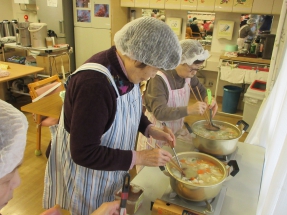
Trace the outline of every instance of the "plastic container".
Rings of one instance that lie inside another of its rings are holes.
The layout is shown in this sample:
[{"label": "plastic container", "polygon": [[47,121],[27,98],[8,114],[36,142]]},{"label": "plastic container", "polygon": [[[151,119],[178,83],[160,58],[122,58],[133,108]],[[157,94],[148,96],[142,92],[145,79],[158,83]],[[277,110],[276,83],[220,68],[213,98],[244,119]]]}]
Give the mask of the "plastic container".
[{"label": "plastic container", "polygon": [[238,104],[239,103],[240,95],[242,91],[242,88],[237,86],[229,85],[227,85],[223,87],[224,92],[223,94],[222,111],[228,113],[232,113],[230,114],[236,113]]},{"label": "plastic container", "polygon": [[47,36],[47,24],[45,23],[30,23],[28,29],[30,33],[31,39],[31,46],[34,48],[46,48],[46,40],[45,40]]},{"label": "plastic container", "polygon": [[[130,184],[129,192],[128,197],[127,203],[126,205],[126,209],[127,215],[131,215],[135,214],[141,205],[142,205],[143,201],[143,197],[144,189],[139,186],[134,184]],[[118,200],[122,199],[121,198],[121,190],[119,190],[115,195],[115,199]]]},{"label": "plastic container", "polygon": [[249,128],[247,130],[248,133],[252,127],[263,100],[265,97],[266,86],[266,82],[257,80],[255,80],[248,88],[245,94],[244,95],[244,100],[243,98],[244,103],[243,116],[243,120],[249,124]]}]

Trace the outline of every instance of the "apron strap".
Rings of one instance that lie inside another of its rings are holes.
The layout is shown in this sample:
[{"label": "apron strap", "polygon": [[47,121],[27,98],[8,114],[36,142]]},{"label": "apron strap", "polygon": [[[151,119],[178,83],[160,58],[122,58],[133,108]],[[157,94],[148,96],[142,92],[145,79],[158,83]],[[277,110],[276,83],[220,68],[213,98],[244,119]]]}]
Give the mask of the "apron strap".
[{"label": "apron strap", "polygon": [[159,71],[158,71],[156,75],[158,75],[163,78],[163,79],[166,83],[168,90],[171,91],[170,83],[169,82],[166,76],[163,72]]},{"label": "apron strap", "polygon": [[89,70],[93,70],[97,72],[99,72],[107,76],[115,89],[116,92],[119,98],[120,95],[118,91],[117,87],[113,78],[109,70],[104,66],[100,64],[96,63],[86,63],[82,65],[79,68],[69,76],[68,79],[65,84],[65,88],[67,87],[72,75],[74,75],[80,71]]}]

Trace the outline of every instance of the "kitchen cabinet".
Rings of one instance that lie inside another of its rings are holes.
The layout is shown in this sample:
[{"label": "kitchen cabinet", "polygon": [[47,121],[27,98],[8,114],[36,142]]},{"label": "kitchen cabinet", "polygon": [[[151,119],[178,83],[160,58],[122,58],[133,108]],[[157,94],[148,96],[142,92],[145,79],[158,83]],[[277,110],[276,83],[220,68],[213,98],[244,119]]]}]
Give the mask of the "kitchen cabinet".
[{"label": "kitchen cabinet", "polygon": [[197,9],[197,10],[204,11],[214,11],[215,5],[215,0],[198,0]]},{"label": "kitchen cabinet", "polygon": [[278,16],[281,12],[282,5],[284,0],[274,0],[273,3],[272,10],[272,14],[275,14],[273,15],[278,14]]},{"label": "kitchen cabinet", "polygon": [[135,7],[135,0],[121,0],[121,7]]},{"label": "kitchen cabinet", "polygon": [[165,0],[165,9],[173,9],[177,10],[175,9],[180,9],[181,2],[179,1],[181,0]]},{"label": "kitchen cabinet", "polygon": [[232,11],[234,12],[243,13],[251,13],[252,6],[253,4],[253,0],[234,0],[233,7]]},{"label": "kitchen cabinet", "polygon": [[262,14],[260,13],[266,14],[270,14],[272,13],[273,1],[269,0],[254,0],[252,7],[252,13],[255,14]]},{"label": "kitchen cabinet", "polygon": [[181,9],[184,10],[196,10],[197,8],[198,0],[188,1],[185,0],[181,0]]},{"label": "kitchen cabinet", "polygon": [[163,9],[164,9],[164,4],[165,0],[150,0],[149,2],[150,8]]},{"label": "kitchen cabinet", "polygon": [[150,7],[149,2],[149,0],[135,0],[135,7],[148,8]]}]

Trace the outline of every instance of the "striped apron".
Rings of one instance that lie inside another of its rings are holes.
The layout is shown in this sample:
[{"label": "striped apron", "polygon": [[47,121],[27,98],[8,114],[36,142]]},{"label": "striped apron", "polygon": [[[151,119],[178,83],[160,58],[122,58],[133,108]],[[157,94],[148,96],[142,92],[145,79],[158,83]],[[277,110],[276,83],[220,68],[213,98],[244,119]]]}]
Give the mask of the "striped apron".
[{"label": "striped apron", "polygon": [[[51,208],[57,203],[63,208],[70,211],[71,215],[86,215],[90,214],[104,202],[113,201],[115,192],[121,188],[125,171],[101,171],[91,169],[75,164],[71,158],[69,133],[64,128],[63,108],[62,111],[59,124],[50,127],[52,139],[51,151],[46,168],[45,175],[45,181],[43,199],[43,208]],[[120,96],[113,78],[108,70],[101,65],[93,63],[87,63],[82,66],[71,75],[73,75],[82,70],[92,70],[103,73],[108,77],[118,96],[117,101],[117,109],[114,121],[108,131],[102,135],[101,141],[101,145],[116,149],[129,150],[134,150],[136,138],[142,110],[142,103],[140,90],[138,85],[135,85],[132,91],[124,95]]]},{"label": "striped apron", "polygon": [[[188,84],[190,83],[190,78],[186,78],[185,80],[185,84],[183,88],[179,89],[172,90],[170,86],[169,82],[165,74],[158,70],[157,75],[158,75],[163,78],[167,86],[169,92],[169,96],[167,104],[168,107],[176,107],[187,106],[189,101],[190,93],[190,89]],[[161,146],[165,144],[165,142],[164,141],[156,140],[152,138],[146,138],[143,134],[139,133],[137,144],[137,151],[145,150],[151,148],[145,142],[149,142],[154,148],[156,143]],[[166,125],[172,130],[174,134],[178,131],[183,127],[184,118],[179,119],[171,121],[165,121]],[[157,127],[162,127],[162,121],[158,121],[152,113],[145,110],[145,114],[152,123]],[[137,172],[138,172],[144,167],[136,165],[138,166],[136,166]]]}]

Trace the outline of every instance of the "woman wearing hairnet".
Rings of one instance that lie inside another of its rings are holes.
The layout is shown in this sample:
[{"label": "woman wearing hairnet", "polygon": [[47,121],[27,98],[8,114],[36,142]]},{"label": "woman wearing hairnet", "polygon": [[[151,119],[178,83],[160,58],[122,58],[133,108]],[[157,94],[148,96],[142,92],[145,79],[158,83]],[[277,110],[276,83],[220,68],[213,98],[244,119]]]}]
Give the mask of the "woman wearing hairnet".
[{"label": "woman wearing hairnet", "polygon": [[[24,114],[11,105],[7,103],[0,99],[0,166],[0,210],[12,199],[14,190],[20,185],[20,177],[18,171],[18,167],[21,165],[23,157],[26,144],[26,136],[27,132],[28,124],[27,120]],[[100,214],[105,215],[118,213],[120,207],[118,200],[113,202],[107,202],[102,204],[92,215]],[[57,204],[56,206],[49,209],[40,215],[61,215],[62,213],[60,208]]]},{"label": "woman wearing hairnet", "polygon": [[249,37],[247,36],[253,37],[255,35],[255,31],[252,30],[252,28],[256,26],[256,19],[252,18],[248,20],[246,25],[243,25],[239,30],[239,36],[237,40],[237,44],[239,49],[242,49],[244,46],[244,44],[245,40]]},{"label": "woman wearing hairnet", "polygon": [[154,166],[162,166],[172,158],[171,154],[162,149],[146,150],[138,152],[134,151],[137,133],[139,130],[142,134],[161,140],[170,141],[174,146],[174,136],[170,129],[166,132],[152,125],[142,112],[142,104],[139,83],[154,76],[159,69],[173,69],[179,64],[182,51],[176,36],[167,24],[151,17],[144,17],[134,20],[127,24],[115,34],[114,41],[116,46],[96,54],[70,76],[67,83],[64,105],[58,126],[51,127],[52,137],[51,150],[45,174],[45,187],[43,199],[44,208],[48,208],[57,203],[74,214],[88,214],[104,202],[114,200],[114,194],[121,188],[124,174],[135,165]]},{"label": "woman wearing hairnet", "polygon": [[[213,111],[213,117],[217,111],[218,106],[214,98],[209,106],[207,104],[207,95],[205,87],[201,84],[196,76],[197,72],[209,55],[208,51],[203,49],[202,45],[196,40],[187,39],[179,42],[182,48],[182,55],[180,64],[174,70],[158,71],[156,77],[150,80],[149,80],[146,91],[144,95],[144,102],[146,109],[145,115],[147,116],[152,123],[160,127],[162,126],[162,122],[166,123],[167,127],[171,128],[174,133],[178,132],[183,126],[184,117],[191,115],[203,115],[207,108],[211,108]],[[146,144],[147,140],[153,147],[156,143],[162,145],[164,142],[144,137],[143,135],[139,134],[137,146],[137,150],[142,150],[149,148]],[[199,101],[192,104],[188,105],[190,96],[190,89],[189,85],[192,87],[198,99],[201,100],[197,92],[198,87],[202,99],[204,99],[204,102]],[[139,166],[136,170],[140,170]]]}]

